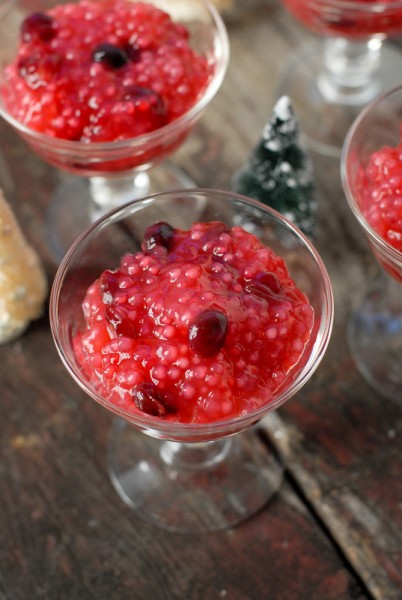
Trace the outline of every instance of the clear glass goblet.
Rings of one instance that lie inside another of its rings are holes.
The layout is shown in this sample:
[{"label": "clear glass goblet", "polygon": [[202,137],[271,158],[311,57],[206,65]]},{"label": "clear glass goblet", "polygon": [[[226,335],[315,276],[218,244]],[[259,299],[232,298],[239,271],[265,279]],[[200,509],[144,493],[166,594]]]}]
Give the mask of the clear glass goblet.
[{"label": "clear glass goblet", "polygon": [[[402,113],[402,88],[398,87],[381,96],[367,106],[358,117],[346,137],[341,159],[341,173],[343,185],[348,204],[362,229],[381,268],[379,277],[372,282],[350,319],[348,335],[352,353],[359,370],[368,382],[382,395],[402,403],[402,375],[401,366],[402,342],[402,252],[395,244],[402,236],[398,211],[400,188],[395,178],[395,172],[402,163],[400,159],[395,158],[398,154],[402,157],[401,135]],[[384,177],[382,184],[374,193],[372,170],[373,162],[377,164]],[[379,159],[378,151],[389,154],[387,160]]]},{"label": "clear glass goblet", "polygon": [[[264,507],[279,487],[282,479],[283,467],[272,449],[262,443],[253,428],[268,412],[277,408],[299,390],[309,379],[321,361],[330,338],[333,319],[333,296],[328,274],[317,252],[305,236],[278,213],[252,200],[228,192],[199,189],[182,191],[161,193],[132,202],[109,213],[84,232],[67,253],[58,269],[52,289],[50,303],[50,321],[56,347],[67,370],[81,388],[93,399],[117,416],[112,429],[108,453],[108,464],[111,480],[122,499],[142,517],[164,528],[182,531],[196,531],[228,528],[244,520]],[[290,371],[269,402],[235,418],[228,418],[208,423],[172,422],[143,413],[126,411],[102,395],[97,385],[88,378],[78,360],[74,346],[74,337],[84,326],[82,302],[88,287],[106,268],[117,268],[124,253],[139,251],[145,229],[159,220],[166,221],[175,228],[188,229],[193,225],[195,208],[204,206],[204,212],[196,218],[200,221],[220,221],[231,227],[241,221],[243,227],[251,231],[286,260],[290,273],[296,283],[307,295],[315,313],[313,330],[299,361]],[[180,213],[174,210],[178,199],[186,209]]]},{"label": "clear glass goblet", "polygon": [[[75,177],[70,177],[57,188],[49,206],[47,221],[47,233],[49,248],[59,261],[71,244],[89,223],[118,205],[154,192],[183,187],[194,187],[194,183],[187,174],[166,160],[185,141],[191,130],[221,86],[229,61],[229,45],[225,26],[218,12],[208,0],[190,0],[184,4],[145,0],[167,11],[173,20],[186,26],[190,33],[191,45],[199,53],[206,57],[212,71],[208,85],[191,109],[175,120],[166,125],[148,133],[120,141],[87,143],[61,139],[35,131],[18,122],[6,108],[2,94],[0,94],[0,114],[42,159]],[[2,41],[2,50],[0,54],[0,90],[4,85],[4,69],[15,57],[20,37],[20,26],[25,17],[34,12],[43,12],[67,1],[65,0],[10,0],[0,7],[0,34]]]},{"label": "clear glass goblet", "polygon": [[399,70],[402,53],[397,47],[383,43],[389,38],[402,34],[402,0],[383,0],[372,2],[364,0],[283,0],[284,5],[291,15],[320,38],[309,43],[294,56],[286,67],[279,85],[278,96],[285,94],[291,97],[308,146],[322,155],[339,158],[344,139],[352,123],[364,107],[377,96],[396,85],[395,77]]}]

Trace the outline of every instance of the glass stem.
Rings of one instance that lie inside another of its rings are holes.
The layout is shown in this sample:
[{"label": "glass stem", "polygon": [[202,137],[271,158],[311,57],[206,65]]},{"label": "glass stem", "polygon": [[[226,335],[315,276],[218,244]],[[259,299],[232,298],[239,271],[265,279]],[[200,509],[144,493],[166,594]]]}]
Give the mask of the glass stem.
[{"label": "glass stem", "polygon": [[167,441],[163,442],[160,449],[160,455],[162,460],[169,468],[180,470],[184,469],[197,470],[207,469],[221,462],[227,455],[233,443],[232,437],[219,440],[207,442],[193,443],[187,443]]},{"label": "glass stem", "polygon": [[97,176],[89,179],[90,193],[92,202],[90,208],[90,217],[93,222],[111,210],[128,202],[144,196],[148,193],[149,187],[149,176],[145,171],[140,173],[132,174],[119,177],[105,177]]},{"label": "glass stem", "polygon": [[354,41],[339,37],[327,38],[323,40],[323,66],[318,78],[318,85],[321,92],[327,101],[347,105],[358,105],[368,103],[381,90],[381,83],[379,74],[381,63],[381,57],[382,39],[374,38],[368,40]]}]

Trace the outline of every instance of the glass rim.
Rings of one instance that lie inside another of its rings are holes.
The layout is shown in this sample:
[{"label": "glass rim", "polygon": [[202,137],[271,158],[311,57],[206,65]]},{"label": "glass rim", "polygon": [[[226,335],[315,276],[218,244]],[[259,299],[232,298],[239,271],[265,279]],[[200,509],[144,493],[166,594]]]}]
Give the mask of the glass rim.
[{"label": "glass rim", "polygon": [[396,262],[402,264],[402,253],[400,252],[390,244],[369,224],[364,215],[357,202],[350,183],[348,173],[348,160],[351,147],[356,133],[368,114],[377,106],[389,97],[402,90],[402,83],[378,96],[362,109],[352,124],[345,138],[341,153],[340,166],[341,179],[345,195],[353,214],[373,243]]},{"label": "glass rim", "polygon": [[[214,24],[216,32],[214,40],[215,48],[214,72],[210,81],[202,94],[191,108],[175,120],[153,131],[137,136],[123,140],[84,143],[80,141],[64,139],[48,135],[30,128],[13,117],[5,108],[2,101],[0,101],[0,115],[22,135],[29,139],[33,143],[40,143],[45,146],[53,147],[56,151],[75,152],[87,154],[88,150],[96,152],[122,150],[128,147],[137,147],[149,144],[154,142],[159,143],[164,139],[187,127],[200,112],[204,109],[217,93],[224,79],[229,62],[230,48],[227,30],[223,20],[217,9],[210,0],[197,0],[206,6]],[[9,0],[0,12],[0,19],[10,6],[14,5],[17,0]]]},{"label": "glass rim", "polygon": [[397,8],[402,7],[402,0],[381,0],[369,5],[367,2],[358,2],[355,0],[307,0],[307,4],[310,6],[323,6],[331,8],[332,7],[343,9],[348,9],[364,13],[381,14],[389,12]]},{"label": "glass rim", "polygon": [[[334,300],[332,287],[328,272],[321,257],[310,240],[292,223],[277,211],[257,201],[236,193],[208,188],[194,188],[155,193],[128,203],[109,212],[85,230],[72,245],[64,257],[54,278],[49,301],[49,314],[51,330],[55,344],[61,359],[68,372],[85,393],[98,403],[135,426],[173,438],[208,436],[212,434],[228,435],[232,432],[245,428],[249,423],[258,421],[265,415],[275,409],[296,393],[310,378],[320,363],[324,355],[330,339],[334,320]],[[290,386],[281,391],[274,401],[245,414],[207,424],[193,423],[176,423],[146,416],[124,410],[112,402],[104,398],[81,377],[65,351],[58,332],[59,315],[59,298],[65,276],[71,260],[88,238],[108,221],[117,219],[120,213],[129,215],[131,210],[139,203],[150,202],[164,196],[179,196],[188,194],[236,199],[270,214],[274,220],[287,226],[308,251],[321,273],[324,293],[324,303],[321,320],[313,341],[313,349],[305,364]]]}]

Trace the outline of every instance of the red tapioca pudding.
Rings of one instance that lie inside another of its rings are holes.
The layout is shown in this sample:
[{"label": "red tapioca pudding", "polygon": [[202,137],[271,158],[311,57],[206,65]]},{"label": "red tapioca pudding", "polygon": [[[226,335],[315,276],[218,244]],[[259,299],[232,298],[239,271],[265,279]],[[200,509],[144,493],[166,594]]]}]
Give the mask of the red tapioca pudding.
[{"label": "red tapioca pudding", "polygon": [[16,58],[6,69],[2,92],[6,109],[17,121],[34,130],[53,137],[82,142],[106,142],[127,139],[151,132],[172,122],[188,111],[199,99],[211,79],[213,70],[206,57],[192,49],[189,30],[181,24],[175,23],[167,13],[146,2],[132,2],[128,0],[81,0],[80,2],[63,4],[47,11],[30,14],[21,25],[19,49]]},{"label": "red tapioca pudding", "polygon": [[74,339],[75,352],[83,370],[102,396],[126,411],[180,423],[209,423],[242,415],[272,402],[276,390],[285,384],[289,373],[301,360],[314,323],[314,313],[307,297],[295,284],[283,259],[261,243],[254,235],[237,226],[230,228],[220,222],[195,223],[190,230],[173,229],[168,223],[160,222],[146,229],[140,252],[124,255],[116,271],[107,270],[88,288],[83,304],[86,327]]},{"label": "red tapioca pudding", "polygon": [[356,193],[360,209],[369,224],[384,240],[398,251],[402,252],[402,199],[401,195],[402,175],[402,141],[397,147],[385,146],[371,155],[365,167],[360,167],[356,180]]}]

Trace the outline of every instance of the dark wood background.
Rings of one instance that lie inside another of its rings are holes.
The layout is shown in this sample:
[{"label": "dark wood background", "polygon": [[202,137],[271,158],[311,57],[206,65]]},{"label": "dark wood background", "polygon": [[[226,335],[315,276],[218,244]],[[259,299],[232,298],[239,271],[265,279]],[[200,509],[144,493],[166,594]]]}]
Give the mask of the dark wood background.
[{"label": "dark wood background", "polygon": [[[402,407],[383,399],[366,384],[357,371],[347,345],[346,330],[349,314],[378,268],[348,207],[340,184],[338,160],[313,156],[319,197],[319,229],[316,245],[328,268],[334,288],[336,315],[332,341],[320,368],[302,391],[261,425],[284,457],[286,468],[285,479],[279,494],[260,514],[233,530],[196,536],[164,532],[138,518],[117,496],[106,473],[105,452],[112,417],[83,394],[64,370],[52,342],[47,315],[33,324],[21,338],[0,348],[0,401],[1,435],[0,485],[0,600],[225,600],[329,600],[366,599],[389,600],[402,598]],[[231,43],[231,61],[223,87],[174,159],[200,186],[227,189],[234,171],[242,165],[270,115],[280,74],[291,54],[312,37],[288,15],[276,0],[239,0],[225,16]],[[0,123],[0,183],[30,241],[41,255],[51,285],[56,267],[45,245],[45,216],[52,192],[62,175],[34,156],[4,121]]]}]

